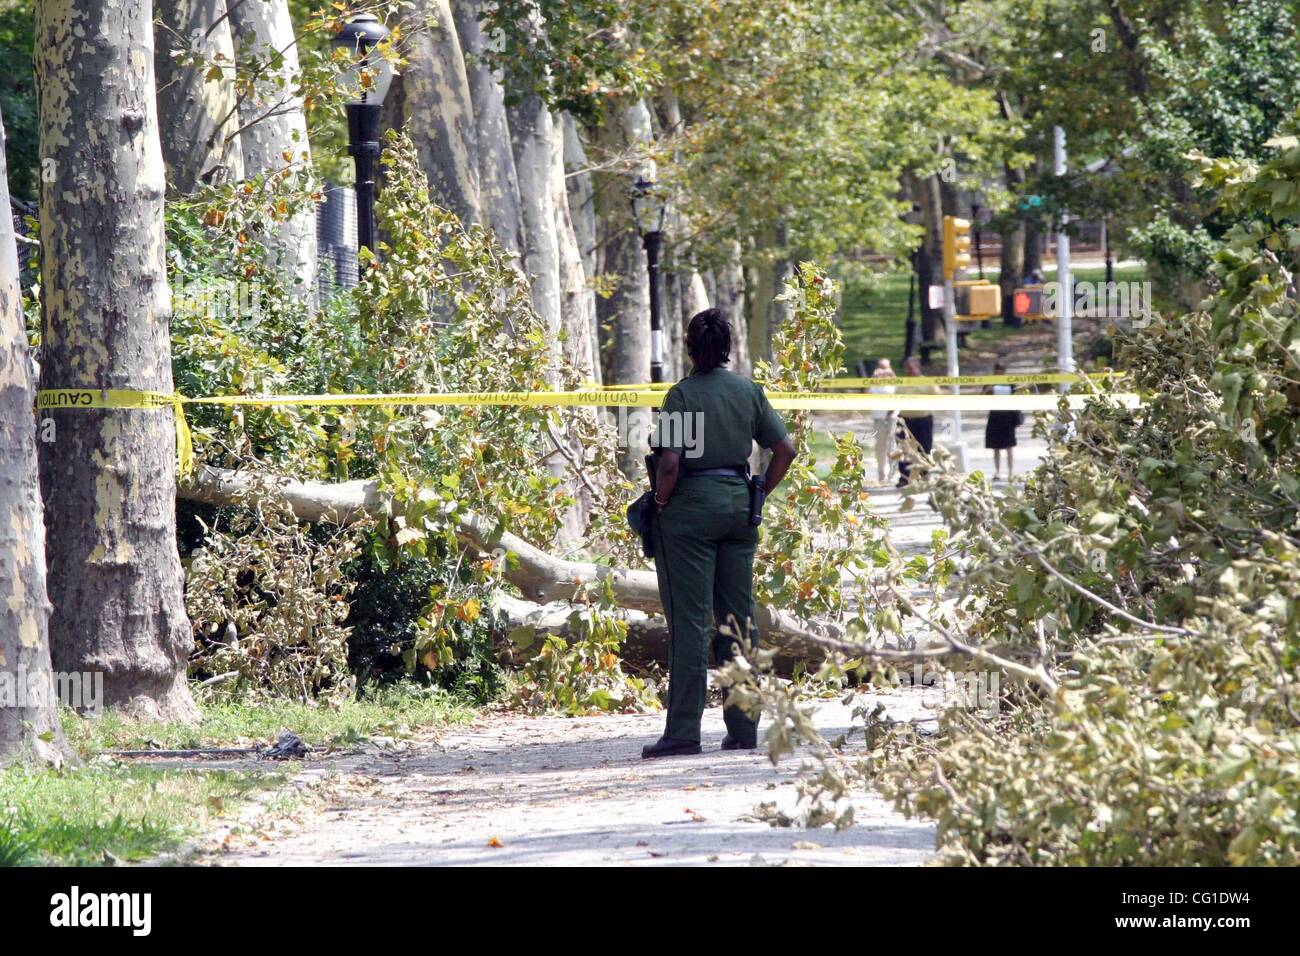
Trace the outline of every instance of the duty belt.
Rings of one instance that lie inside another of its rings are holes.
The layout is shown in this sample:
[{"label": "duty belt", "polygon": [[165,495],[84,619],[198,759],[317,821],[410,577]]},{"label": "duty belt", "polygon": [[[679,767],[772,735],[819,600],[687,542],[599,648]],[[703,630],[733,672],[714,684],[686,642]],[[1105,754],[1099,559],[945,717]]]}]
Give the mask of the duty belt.
[{"label": "duty belt", "polygon": [[748,470],[746,466],[733,466],[729,467],[725,467],[702,469],[686,469],[684,473],[689,476],[714,476],[737,477],[744,478],[748,477]]}]

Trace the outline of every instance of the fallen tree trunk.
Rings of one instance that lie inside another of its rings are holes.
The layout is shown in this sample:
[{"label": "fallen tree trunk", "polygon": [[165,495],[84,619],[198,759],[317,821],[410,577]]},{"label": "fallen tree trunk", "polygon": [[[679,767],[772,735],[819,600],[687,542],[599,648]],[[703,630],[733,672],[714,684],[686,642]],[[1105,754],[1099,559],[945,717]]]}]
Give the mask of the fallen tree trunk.
[{"label": "fallen tree trunk", "polygon": [[[549,634],[572,640],[576,635],[570,623],[571,616],[580,608],[568,602],[555,602],[540,604],[497,591],[489,602],[492,609],[505,620],[511,630],[523,627],[533,628],[539,635]],[[640,664],[655,662],[665,665],[668,659],[669,634],[665,618],[643,611],[620,609],[617,616],[627,625],[627,637],[623,649],[623,659]],[[533,647],[521,651],[506,638],[498,644],[502,657],[512,663],[522,664],[532,653]]]},{"label": "fallen tree trunk", "polygon": [[[656,575],[652,571],[620,568],[558,558],[509,532],[497,530],[493,522],[466,511],[458,516],[456,534],[463,545],[482,553],[509,552],[519,559],[509,565],[505,576],[529,601],[544,604],[562,601],[566,606],[588,586],[608,581],[619,606],[628,611],[662,614]],[[383,516],[391,513],[392,502],[375,481],[354,481],[335,484],[282,480],[276,486],[301,521],[347,524],[368,516]],[[759,605],[758,625],[767,645],[780,647],[780,658],[819,659],[825,654],[818,641],[842,641],[842,630],[836,625],[802,619],[788,612]],[[204,466],[177,491],[182,499],[214,505],[238,505],[254,485],[254,478],[238,472]],[[629,630],[628,653],[634,658],[642,655],[634,646],[656,629],[649,626]],[[666,631],[661,650],[653,652],[654,659],[666,658]],[[519,614],[529,613],[520,606],[514,607]]]}]

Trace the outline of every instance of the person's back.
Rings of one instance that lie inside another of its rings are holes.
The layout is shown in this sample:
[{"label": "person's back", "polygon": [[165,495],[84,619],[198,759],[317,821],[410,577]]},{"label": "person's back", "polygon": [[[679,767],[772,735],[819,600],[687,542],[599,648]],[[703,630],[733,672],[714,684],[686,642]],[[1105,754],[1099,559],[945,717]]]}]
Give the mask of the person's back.
[{"label": "person's back", "polygon": [[[759,385],[722,368],[730,354],[731,328],[723,312],[711,308],[692,317],[685,339],[695,370],[668,391],[655,426],[654,513],[652,534],[659,589],[671,635],[667,716],[663,737],[641,751],[645,759],[701,752],[701,721],[707,697],[707,666],[710,648],[719,664],[732,659],[737,649],[750,652],[758,636],[753,590],[753,566],[761,509],[760,486],[749,483],[747,463],[755,441],[773,452],[765,477],[766,489],[776,489],[795,455],[794,446]],[[753,748],[757,743],[758,717],[729,702],[724,707],[724,749]]]},{"label": "person's back", "polygon": [[762,447],[770,447],[784,437],[784,430],[775,419],[759,385],[724,368],[716,368],[705,372],[694,372],[682,379],[670,390],[660,411],[658,432],[661,449],[679,452],[686,471],[744,466],[751,454],[755,439]]}]

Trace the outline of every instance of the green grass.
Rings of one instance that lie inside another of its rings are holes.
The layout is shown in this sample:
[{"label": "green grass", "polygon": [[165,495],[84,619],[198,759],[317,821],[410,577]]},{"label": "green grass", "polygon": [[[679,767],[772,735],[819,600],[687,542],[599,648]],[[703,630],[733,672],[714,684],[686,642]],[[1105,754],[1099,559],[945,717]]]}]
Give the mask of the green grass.
[{"label": "green grass", "polygon": [[233,811],[255,791],[282,785],[286,776],[284,765],[275,764],[253,771],[161,768],[114,760],[98,752],[129,749],[189,749],[260,744],[271,741],[281,730],[291,729],[311,746],[344,747],[370,736],[405,736],[424,728],[463,722],[473,717],[473,708],[448,692],[407,683],[396,684],[335,708],[287,702],[238,703],[212,700],[195,687],[203,719],[197,727],[174,723],[130,721],[112,713],[90,720],[65,711],[62,727],[82,762],[58,771],[20,764],[0,769],[0,866],[60,864],[81,866],[142,860],[173,849],[209,828],[215,819]]},{"label": "green grass", "polygon": [[444,690],[403,682],[379,689],[363,699],[332,707],[284,701],[240,702],[205,700],[196,687],[203,717],[198,727],[175,723],[129,721],[111,713],[90,721],[65,713],[63,725],[69,739],[80,753],[133,749],[192,749],[204,747],[240,746],[270,742],[281,730],[292,730],[309,746],[344,747],[371,736],[406,736],[422,728],[463,722],[473,717],[473,708]]},{"label": "green grass", "polygon": [[[845,361],[848,375],[856,375],[856,361],[865,359],[869,375],[877,358],[888,356],[898,369],[903,358],[910,272],[897,271],[856,279],[845,285],[842,315],[842,331],[846,346]],[[983,329],[976,323],[969,323],[968,345],[982,348],[1006,336],[1024,332],[1024,328],[1006,326],[996,318],[990,321],[991,328]],[[1145,267],[1115,268],[1113,277],[1116,282],[1141,281],[1146,278]],[[1105,267],[1088,267],[1073,270],[1077,281],[1101,282],[1105,280]],[[1056,269],[1052,266],[1044,270],[1044,281],[1054,281]],[[996,281],[997,270],[985,268],[986,277]],[[919,326],[919,302],[916,318]],[[1049,327],[1042,326],[1046,335]]]},{"label": "green grass", "polygon": [[0,770],[0,865],[60,865],[93,866],[109,863],[139,861],[180,846],[185,840],[203,832],[215,818],[229,811],[256,790],[284,782],[283,771],[243,772],[146,768],[101,761],[57,771],[14,765]]}]

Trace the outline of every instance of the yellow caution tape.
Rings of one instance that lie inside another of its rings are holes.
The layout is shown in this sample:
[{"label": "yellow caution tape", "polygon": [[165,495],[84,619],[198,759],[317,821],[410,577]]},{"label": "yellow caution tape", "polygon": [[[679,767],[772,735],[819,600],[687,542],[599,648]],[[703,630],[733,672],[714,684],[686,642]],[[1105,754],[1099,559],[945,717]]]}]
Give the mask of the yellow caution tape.
[{"label": "yellow caution tape", "polygon": [[[767,393],[773,407],[782,410],[847,411],[895,411],[903,409],[909,412],[1018,410],[1025,411],[1054,411],[1063,398],[1071,408],[1083,407],[1094,396],[1045,394],[1039,395],[896,395],[813,393],[775,393]],[[1141,403],[1140,395],[1125,393],[1112,393],[1106,396],[1127,407],[1134,407]]]},{"label": "yellow caution tape", "polygon": [[[264,396],[235,395],[194,398],[152,391],[120,389],[50,389],[37,392],[37,408],[44,411],[87,409],[173,409],[178,458],[181,474],[189,473],[193,460],[192,438],[183,412],[186,404],[237,406],[496,406],[537,407],[610,406],[659,408],[666,397],[662,388],[593,388],[571,391],[489,392],[366,394],[299,394]],[[1089,401],[1089,395],[913,395],[851,394],[816,392],[769,392],[768,397],[775,409],[819,411],[896,411],[902,408],[910,412],[1015,410],[1028,411],[1054,411],[1062,399],[1073,409]],[[1111,394],[1111,398],[1131,408],[1141,403],[1136,394]],[[913,377],[909,383],[922,381]]]},{"label": "yellow caution tape", "polygon": [[188,400],[182,396],[154,391],[119,389],[46,389],[37,392],[37,409],[47,411],[65,409],[132,409],[171,408],[173,412],[179,470],[182,475],[188,474],[192,466],[193,456],[192,437],[184,414],[183,403]]},{"label": "yellow caution tape", "polygon": [[874,378],[852,377],[830,379],[824,385],[828,388],[855,388],[894,385],[900,386],[923,385],[950,386],[1072,384],[1102,378],[1121,376],[1126,373],[1105,371],[1094,373],[1039,373],[951,376],[907,376],[887,378]]},{"label": "yellow caution tape", "polygon": [[[826,380],[823,384],[826,389],[863,388],[885,386],[955,386],[1069,384],[1104,378],[1122,376],[1128,373],[1111,371],[1102,371],[1089,373],[1033,373],[953,376],[896,376],[882,379],[866,377],[839,377]],[[630,385],[597,385],[593,383],[593,387],[605,389],[645,389],[658,390],[671,388],[674,383],[641,383]]]}]

